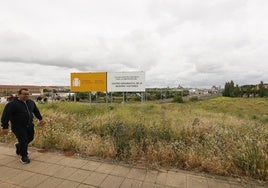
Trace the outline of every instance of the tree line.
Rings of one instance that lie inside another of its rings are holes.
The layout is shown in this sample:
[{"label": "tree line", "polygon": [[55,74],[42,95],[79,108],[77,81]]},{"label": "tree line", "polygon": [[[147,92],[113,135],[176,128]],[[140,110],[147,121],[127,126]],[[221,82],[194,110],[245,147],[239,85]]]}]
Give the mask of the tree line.
[{"label": "tree line", "polygon": [[264,84],[262,80],[258,85],[248,85],[238,86],[236,83],[236,86],[232,80],[230,82],[226,82],[225,85],[222,95],[228,97],[268,97],[268,89],[266,89]]}]

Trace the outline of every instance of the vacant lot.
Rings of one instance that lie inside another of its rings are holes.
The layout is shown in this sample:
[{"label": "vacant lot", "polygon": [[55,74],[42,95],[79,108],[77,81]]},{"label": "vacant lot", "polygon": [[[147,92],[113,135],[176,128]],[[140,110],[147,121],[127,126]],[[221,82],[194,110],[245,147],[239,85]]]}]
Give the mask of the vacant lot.
[{"label": "vacant lot", "polygon": [[[40,148],[49,149],[71,150],[87,156],[94,156],[107,157],[125,161],[130,163],[141,162],[151,168],[162,166],[192,170],[196,170],[220,175],[247,176],[257,179],[268,180],[268,99],[255,98],[229,98],[219,97],[213,99],[179,104],[171,103],[165,104],[143,103],[121,104],[91,104],[61,102],[39,105],[41,111],[48,123],[43,127],[36,127],[36,136],[32,145]],[[1,136],[0,142],[14,142],[15,137],[11,134],[5,137]],[[4,108],[2,104],[0,111]]]}]

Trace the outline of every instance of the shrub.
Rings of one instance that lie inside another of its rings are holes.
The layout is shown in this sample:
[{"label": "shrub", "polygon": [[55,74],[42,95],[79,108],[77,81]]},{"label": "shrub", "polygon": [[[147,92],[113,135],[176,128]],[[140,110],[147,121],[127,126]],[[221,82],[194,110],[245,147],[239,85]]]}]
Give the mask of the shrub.
[{"label": "shrub", "polygon": [[183,99],[182,96],[178,95],[175,95],[173,99],[173,102],[178,103],[183,103]]},{"label": "shrub", "polygon": [[198,97],[196,96],[194,96],[190,98],[189,101],[194,102],[198,101]]}]

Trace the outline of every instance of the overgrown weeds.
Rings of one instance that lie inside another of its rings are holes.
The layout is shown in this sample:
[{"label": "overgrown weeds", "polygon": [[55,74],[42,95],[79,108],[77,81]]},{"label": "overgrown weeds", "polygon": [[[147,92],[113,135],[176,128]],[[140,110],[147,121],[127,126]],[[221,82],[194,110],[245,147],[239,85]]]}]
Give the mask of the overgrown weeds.
[{"label": "overgrown weeds", "polygon": [[[213,99],[180,104],[154,104],[150,103],[128,104],[93,105],[77,103],[60,102],[51,104],[39,104],[40,109],[48,123],[43,127],[36,127],[36,136],[32,145],[42,148],[51,149],[71,150],[86,155],[91,155],[114,158],[118,160],[133,161],[142,159],[150,165],[172,166],[185,169],[202,171],[221,175],[246,176],[266,181],[268,177],[268,132],[267,117],[268,105],[266,99],[232,99],[221,97]],[[10,135],[0,138],[1,143],[14,141],[15,137]]]}]

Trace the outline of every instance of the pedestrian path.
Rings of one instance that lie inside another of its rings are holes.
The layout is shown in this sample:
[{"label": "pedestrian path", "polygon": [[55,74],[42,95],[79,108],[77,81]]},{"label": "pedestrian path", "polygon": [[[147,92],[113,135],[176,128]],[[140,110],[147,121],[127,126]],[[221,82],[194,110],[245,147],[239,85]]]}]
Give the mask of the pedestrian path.
[{"label": "pedestrian path", "polygon": [[30,148],[30,154],[31,164],[23,164],[19,161],[19,157],[16,156],[14,147],[6,144],[0,143],[0,188],[37,188],[55,188],[93,188],[97,187],[106,188],[130,188],[134,187],[149,188],[241,188],[245,187],[250,188],[259,188],[268,187],[267,183],[260,183],[253,181],[247,182],[233,178],[219,177],[215,177],[178,170],[151,170],[124,165],[116,163],[102,161],[91,159],[83,159],[75,156],[69,157],[57,152],[40,152],[34,148]]}]

